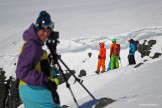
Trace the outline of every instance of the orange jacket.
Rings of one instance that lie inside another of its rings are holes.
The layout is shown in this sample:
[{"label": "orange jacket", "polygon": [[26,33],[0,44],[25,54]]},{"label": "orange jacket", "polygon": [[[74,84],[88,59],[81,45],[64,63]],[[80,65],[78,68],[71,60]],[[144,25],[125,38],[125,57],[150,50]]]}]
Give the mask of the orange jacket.
[{"label": "orange jacket", "polygon": [[119,56],[120,54],[120,44],[113,43],[112,45],[111,43],[110,50],[110,55],[114,55]]},{"label": "orange jacket", "polygon": [[99,55],[101,59],[106,59],[106,49],[103,47],[105,46],[104,43],[99,43],[100,47]]}]

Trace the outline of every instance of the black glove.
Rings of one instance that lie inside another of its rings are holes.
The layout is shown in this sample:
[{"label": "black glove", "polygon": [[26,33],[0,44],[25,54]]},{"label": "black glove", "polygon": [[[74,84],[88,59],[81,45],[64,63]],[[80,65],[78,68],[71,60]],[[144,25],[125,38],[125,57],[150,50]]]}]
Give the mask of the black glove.
[{"label": "black glove", "polygon": [[111,54],[110,57],[111,59]]},{"label": "black glove", "polygon": [[121,60],[120,56],[119,55],[119,60]]},{"label": "black glove", "polygon": [[56,91],[57,87],[56,83],[53,81],[49,80],[47,83],[47,88],[48,86],[49,90],[53,92],[54,91]]},{"label": "black glove", "polygon": [[102,58],[100,57],[102,56],[98,55],[98,59]]},{"label": "black glove", "polygon": [[47,86],[51,92],[52,94],[53,99],[55,103],[60,104],[60,101],[59,96],[56,90],[57,90],[57,86],[55,82],[50,80],[49,80],[46,85],[47,85]]}]

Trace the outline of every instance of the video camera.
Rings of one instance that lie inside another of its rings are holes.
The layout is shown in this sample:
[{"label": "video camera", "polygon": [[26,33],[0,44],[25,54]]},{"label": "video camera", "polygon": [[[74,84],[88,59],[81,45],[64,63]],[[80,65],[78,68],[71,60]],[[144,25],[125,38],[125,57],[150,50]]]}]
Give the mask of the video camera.
[{"label": "video camera", "polygon": [[53,64],[57,64],[58,60],[57,62],[57,57],[56,53],[57,55],[56,50],[57,44],[60,42],[58,40],[59,36],[59,32],[55,31],[52,31],[46,42],[46,44],[49,50],[50,50],[50,54],[48,56],[50,62],[50,64],[53,58],[54,62]]},{"label": "video camera", "polygon": [[46,42],[47,47],[50,49],[56,49],[57,43],[59,43],[58,39],[59,37],[59,32],[55,31],[52,31]]},{"label": "video camera", "polygon": [[49,37],[48,38],[48,39],[55,40],[59,38],[59,32],[57,31],[52,31]]}]

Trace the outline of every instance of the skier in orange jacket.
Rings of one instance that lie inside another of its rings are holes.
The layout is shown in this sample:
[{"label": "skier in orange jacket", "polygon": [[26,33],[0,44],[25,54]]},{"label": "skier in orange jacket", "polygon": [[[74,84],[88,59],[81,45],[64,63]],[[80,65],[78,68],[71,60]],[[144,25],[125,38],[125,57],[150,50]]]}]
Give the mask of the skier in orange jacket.
[{"label": "skier in orange jacket", "polygon": [[99,45],[100,45],[100,49],[98,57],[98,63],[96,73],[98,73],[99,75],[100,69],[101,65],[102,67],[102,71],[100,72],[105,72],[105,66],[106,54],[106,50],[104,46],[106,45],[102,42],[100,42]]}]

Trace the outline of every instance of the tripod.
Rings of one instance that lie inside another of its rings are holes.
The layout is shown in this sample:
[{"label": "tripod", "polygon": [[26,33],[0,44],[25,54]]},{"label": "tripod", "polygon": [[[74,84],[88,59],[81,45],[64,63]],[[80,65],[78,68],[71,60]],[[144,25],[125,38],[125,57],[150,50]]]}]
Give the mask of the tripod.
[{"label": "tripod", "polygon": [[69,89],[72,96],[74,100],[74,101],[78,107],[79,108],[80,108],[78,103],[71,88],[69,83],[68,82],[66,76],[65,78],[65,74],[64,74],[62,69],[58,61],[59,60],[67,69],[75,79],[77,82],[78,80],[78,82],[86,91],[95,101],[96,99],[95,98],[88,90],[82,83],[80,79],[75,76],[74,74],[64,62],[61,58],[56,52],[56,47],[58,42],[59,44],[59,41],[54,37],[59,37],[57,36],[52,35],[52,37],[48,39],[50,40],[46,42],[46,44],[49,50],[50,50],[50,54],[49,59],[52,59],[49,61],[53,60],[55,64],[57,64],[58,65],[64,79],[66,83],[66,87]]}]

